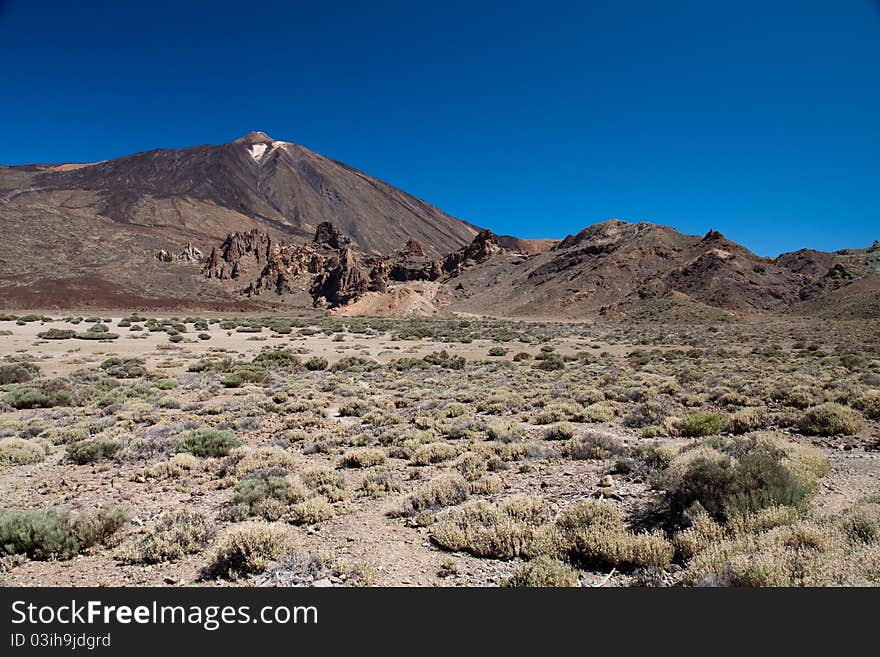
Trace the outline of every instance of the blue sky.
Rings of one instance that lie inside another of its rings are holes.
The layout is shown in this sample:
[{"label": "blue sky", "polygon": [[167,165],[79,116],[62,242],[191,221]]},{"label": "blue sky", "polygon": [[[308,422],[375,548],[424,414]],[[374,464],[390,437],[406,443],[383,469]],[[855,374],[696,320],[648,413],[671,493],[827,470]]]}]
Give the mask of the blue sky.
[{"label": "blue sky", "polygon": [[205,1],[167,2],[0,0],[0,163],[92,161],[155,148],[227,142],[255,129],[298,143],[375,175],[475,224],[522,237],[560,237],[607,218],[663,223],[699,235],[714,227],[764,256],[804,246],[826,249],[868,245],[880,236],[880,4],[871,0],[656,1],[426,2]]}]

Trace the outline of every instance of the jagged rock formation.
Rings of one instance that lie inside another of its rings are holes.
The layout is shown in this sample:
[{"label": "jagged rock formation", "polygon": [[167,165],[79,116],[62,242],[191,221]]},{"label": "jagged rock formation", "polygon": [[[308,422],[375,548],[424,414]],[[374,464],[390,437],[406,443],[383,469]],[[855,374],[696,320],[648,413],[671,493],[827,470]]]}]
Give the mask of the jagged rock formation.
[{"label": "jagged rock formation", "polygon": [[503,249],[498,243],[491,229],[479,232],[470,244],[446,256],[441,263],[441,268],[444,273],[450,275],[457,275],[465,268],[485,261],[495,255],[502,253]]},{"label": "jagged rock formation", "polygon": [[[434,261],[412,254],[421,252],[417,241],[412,240],[393,258],[364,254],[330,222],[323,222],[318,226],[311,243],[289,245],[275,242],[266,234],[256,230],[228,235],[220,246],[213,249],[203,269],[205,278],[223,281],[240,281],[239,292],[249,297],[258,296],[267,292],[282,296],[308,291],[316,307],[334,307],[347,304],[370,292],[385,292],[393,281],[428,280],[425,276],[437,277],[440,268]],[[415,262],[427,272],[424,277],[416,277],[413,273],[417,268]],[[422,260],[429,262],[430,266],[421,265]]]}]

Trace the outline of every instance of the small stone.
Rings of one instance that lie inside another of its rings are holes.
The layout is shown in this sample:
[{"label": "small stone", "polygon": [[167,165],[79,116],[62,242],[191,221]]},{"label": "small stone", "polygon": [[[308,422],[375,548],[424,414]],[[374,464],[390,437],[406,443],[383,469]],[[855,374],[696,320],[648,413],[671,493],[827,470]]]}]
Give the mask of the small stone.
[{"label": "small stone", "polygon": [[608,488],[613,486],[614,483],[613,478],[610,474],[603,476],[599,483],[599,486]]},{"label": "small stone", "polygon": [[333,583],[330,579],[325,577],[325,578],[318,579],[312,582],[312,587],[323,588],[329,587],[333,587]]}]

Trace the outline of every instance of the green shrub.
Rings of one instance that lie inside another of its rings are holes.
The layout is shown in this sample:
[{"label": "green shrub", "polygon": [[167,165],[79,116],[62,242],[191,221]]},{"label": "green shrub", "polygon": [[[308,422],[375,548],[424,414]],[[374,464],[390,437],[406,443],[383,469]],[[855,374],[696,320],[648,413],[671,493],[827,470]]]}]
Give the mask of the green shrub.
[{"label": "green shrub", "polygon": [[317,371],[326,370],[328,366],[328,362],[326,358],[315,356],[308,359],[304,364],[305,368],[310,371]]},{"label": "green shrub", "polygon": [[186,434],[179,446],[178,451],[187,452],[200,457],[218,457],[227,455],[230,450],[243,444],[232,431],[205,428],[191,431]]},{"label": "green shrub", "polygon": [[114,340],[119,338],[119,334],[108,332],[106,332],[106,326],[104,332],[94,331],[95,330],[75,334],[75,339],[92,340]]},{"label": "green shrub", "polygon": [[758,436],[721,441],[710,440],[682,452],[674,458],[658,479],[660,486],[665,490],[674,511],[681,512],[698,503],[713,517],[722,519],[755,512],[774,505],[801,507],[816,490],[818,477],[824,476],[828,468],[827,460],[816,450],[796,445],[771,435]]},{"label": "green shrub", "polygon": [[6,400],[12,407],[18,409],[45,408],[69,405],[71,401],[71,393],[65,382],[61,380],[52,380],[47,382],[19,384],[8,392]]},{"label": "green shrub", "polygon": [[548,371],[556,371],[565,369],[565,365],[563,359],[559,356],[555,354],[550,354],[550,355],[538,361],[534,367],[541,370]]},{"label": "green shrub", "polygon": [[252,362],[256,366],[264,368],[298,368],[301,364],[300,358],[290,349],[271,349],[262,352],[255,356]]},{"label": "green shrub", "polygon": [[0,509],[0,554],[22,554],[37,560],[45,560],[53,558],[68,559],[99,543],[105,543],[127,522],[127,515],[120,508],[98,510],[93,514],[81,513],[75,516],[63,510],[13,509]]},{"label": "green shrub", "polygon": [[72,443],[67,448],[67,457],[73,462],[79,465],[83,465],[107,458],[112,458],[121,447],[121,443],[114,439],[103,437],[100,437]]},{"label": "green shrub", "polygon": [[36,334],[39,338],[47,340],[60,340],[71,339],[76,336],[76,331],[69,329],[62,329],[50,328],[52,329]]},{"label": "green shrub", "polygon": [[268,520],[278,520],[287,512],[290,505],[304,500],[311,494],[301,480],[287,475],[277,468],[270,468],[249,473],[237,483],[231,501],[244,517],[260,516]]},{"label": "green shrub", "polygon": [[506,355],[509,350],[503,347],[496,346],[489,349],[488,355],[492,357],[502,357]]},{"label": "green shrub", "polygon": [[688,437],[699,437],[715,435],[722,433],[726,428],[728,424],[728,419],[726,415],[722,413],[708,412],[695,412],[685,416],[679,428],[680,435]]},{"label": "green shrub", "polygon": [[264,383],[268,378],[268,374],[265,370],[258,367],[248,365],[238,367],[232,372],[223,376],[220,381],[224,387],[234,388],[239,387],[245,383]]},{"label": "green shrub", "polygon": [[142,359],[134,358],[123,359],[114,357],[107,359],[100,364],[100,368],[104,370],[109,376],[119,379],[129,379],[138,378],[146,376],[148,372]]},{"label": "green shrub", "polygon": [[864,419],[857,411],[835,403],[825,403],[807,410],[800,422],[799,427],[800,431],[807,435],[827,436],[842,435],[851,435],[857,433],[864,427]]}]

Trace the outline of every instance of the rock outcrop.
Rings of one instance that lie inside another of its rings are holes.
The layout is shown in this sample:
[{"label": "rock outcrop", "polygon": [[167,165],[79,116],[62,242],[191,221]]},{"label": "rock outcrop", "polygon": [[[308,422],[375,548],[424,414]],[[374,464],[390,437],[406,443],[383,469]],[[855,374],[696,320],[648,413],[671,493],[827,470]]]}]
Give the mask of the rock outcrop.
[{"label": "rock outcrop", "polygon": [[354,243],[329,221],[318,225],[311,243],[289,245],[273,241],[267,234],[256,230],[228,235],[221,245],[213,249],[203,268],[205,278],[242,283],[237,290],[248,297],[270,293],[282,296],[307,292],[317,307],[335,307],[351,303],[369,292],[385,293],[393,283],[413,281],[437,280],[442,272],[440,262],[429,258],[417,240],[409,240],[403,248],[391,257],[363,254]]},{"label": "rock outcrop", "polygon": [[440,266],[443,273],[454,276],[459,273],[465,268],[485,261],[495,255],[502,253],[502,249],[491,230],[484,230],[479,233],[470,244],[450,254],[444,258]]}]

